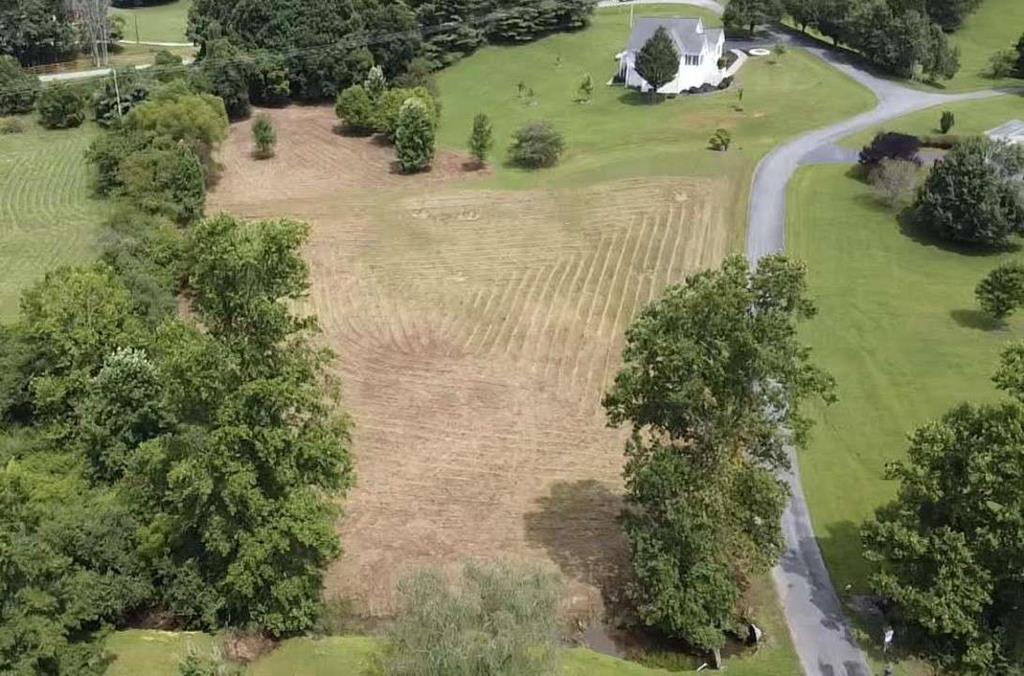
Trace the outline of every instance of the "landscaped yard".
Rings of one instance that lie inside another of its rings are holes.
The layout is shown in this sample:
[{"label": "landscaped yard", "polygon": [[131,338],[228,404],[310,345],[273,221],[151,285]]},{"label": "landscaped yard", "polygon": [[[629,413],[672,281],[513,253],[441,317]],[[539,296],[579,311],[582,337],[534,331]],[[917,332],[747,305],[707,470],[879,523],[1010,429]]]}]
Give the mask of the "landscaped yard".
[{"label": "landscaped yard", "polygon": [[21,291],[48,271],[61,265],[87,262],[95,256],[95,238],[105,205],[91,197],[88,169],[83,154],[98,129],[91,123],[74,130],[45,130],[37,125],[33,116],[23,116],[24,133],[0,135],[0,235],[0,269],[4,270],[0,283],[0,321],[11,320],[16,314]]},{"label": "landscaped yard", "polygon": [[157,42],[188,42],[185,32],[188,11],[191,0],[174,0],[167,3],[132,9],[111,8],[111,14],[125,18],[124,39],[128,41]]},{"label": "landscaped yard", "polygon": [[955,126],[950,130],[950,134],[964,136],[981,134],[1012,119],[1024,119],[1024,96],[1012,94],[1008,94],[981,101],[966,101],[928,109],[896,119],[877,128],[867,130],[842,140],[843,146],[859,149],[869,142],[877,131],[896,131],[916,135],[935,135],[939,133],[938,126],[942,111],[948,110],[954,113],[956,120]]}]

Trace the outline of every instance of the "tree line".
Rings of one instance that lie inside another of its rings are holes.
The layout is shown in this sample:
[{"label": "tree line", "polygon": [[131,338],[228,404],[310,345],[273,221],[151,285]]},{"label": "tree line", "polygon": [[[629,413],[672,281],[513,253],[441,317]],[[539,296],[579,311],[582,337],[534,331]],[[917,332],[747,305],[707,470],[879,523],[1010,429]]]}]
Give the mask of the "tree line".
[{"label": "tree line", "polygon": [[205,187],[217,170],[211,156],[226,134],[228,121],[223,102],[180,79],[155,87],[92,145],[87,156],[95,168],[96,190],[110,199],[111,212],[100,240],[100,261],[92,265],[55,269],[23,292],[17,321],[0,329],[0,523],[0,671],[7,673],[102,674],[107,664],[101,641],[108,630],[144,616],[164,615],[180,626],[212,630],[231,626],[284,635],[308,629],[319,616],[323,569],[341,553],[335,529],[339,499],[352,483],[348,421],[337,405],[337,386],[326,368],[332,356],[316,340],[316,317],[298,313],[294,302],[307,294],[310,274],[299,252],[309,227],[289,219],[246,222],[227,216],[204,218]]},{"label": "tree line", "polygon": [[491,0],[485,3],[467,0],[439,0],[435,2],[384,2],[380,0],[242,0],[196,0],[189,9],[188,34],[200,47],[199,63],[208,70],[213,90],[224,98],[231,117],[246,115],[249,101],[272,105],[291,100],[330,100],[347,87],[361,82],[371,66],[379,66],[387,80],[408,87],[423,86],[429,73],[473,52],[487,42],[526,42],[552,32],[578,29],[587,26],[594,4],[591,0]]},{"label": "tree line", "polygon": [[727,6],[723,19],[727,27],[753,30],[756,26],[776,22],[788,14],[803,31],[811,28],[831,39],[836,46],[843,45],[859,52],[870,62],[885,72],[905,78],[950,79],[959,69],[959,52],[950,42],[947,32],[958,28],[966,16],[980,4],[980,0],[735,0]]}]

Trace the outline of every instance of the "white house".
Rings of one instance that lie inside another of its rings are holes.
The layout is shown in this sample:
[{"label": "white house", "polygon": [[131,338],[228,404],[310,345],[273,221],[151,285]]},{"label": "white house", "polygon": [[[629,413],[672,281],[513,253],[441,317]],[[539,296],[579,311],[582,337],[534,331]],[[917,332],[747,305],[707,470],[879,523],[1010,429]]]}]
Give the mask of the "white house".
[{"label": "white house", "polygon": [[663,94],[677,94],[690,88],[708,84],[715,86],[724,78],[717,61],[722,57],[725,42],[723,29],[717,28],[706,28],[700,18],[638,18],[634,24],[627,49],[619,55],[619,75],[617,79],[629,87],[635,87],[645,92],[650,91],[650,86],[636,71],[634,66],[636,55],[659,27],[664,27],[672,40],[680,57],[679,69],[675,78],[657,91]]}]

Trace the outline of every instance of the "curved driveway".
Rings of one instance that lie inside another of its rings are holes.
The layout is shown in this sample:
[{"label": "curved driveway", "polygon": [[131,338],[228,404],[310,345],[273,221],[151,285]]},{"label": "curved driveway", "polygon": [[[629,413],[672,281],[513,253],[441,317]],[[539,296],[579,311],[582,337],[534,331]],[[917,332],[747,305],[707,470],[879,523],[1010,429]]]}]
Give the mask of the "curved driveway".
[{"label": "curved driveway", "polygon": [[[806,674],[816,676],[867,676],[871,673],[863,654],[852,635],[819,548],[800,481],[797,457],[790,448],[791,470],[785,477],[793,497],[782,518],[786,549],[773,576],[801,665]],[[763,256],[785,250],[786,196],[788,183],[800,163],[821,156],[837,141],[844,137],[902,115],[945,103],[998,96],[1004,92],[984,91],[953,95],[935,94],[913,90],[866,72],[845,55],[807,42],[804,48],[871,90],[879,100],[873,110],[805,135],[778,147],[763,158],[755,171],[749,204],[747,250],[748,258],[755,263]]]},{"label": "curved driveway", "polygon": [[[791,470],[784,477],[793,496],[783,516],[782,524],[786,549],[772,574],[803,671],[809,676],[869,676],[871,672],[863,654],[852,634],[819,548],[800,481],[796,454],[790,448]],[[835,142],[851,134],[906,114],[945,103],[998,96],[1000,91],[982,91],[953,95],[935,94],[913,90],[868,72],[841,52],[829,50],[816,43],[786,34],[776,34],[773,39],[798,43],[808,51],[871,90],[879,101],[873,110],[801,136],[776,148],[761,160],[753,176],[748,215],[747,256],[754,264],[765,255],[783,251],[785,246],[786,196],[788,183],[800,163],[826,155]],[[723,7],[713,0],[635,0],[628,2],[602,0],[598,4],[603,7],[633,4],[680,4],[699,6],[722,15]]]}]

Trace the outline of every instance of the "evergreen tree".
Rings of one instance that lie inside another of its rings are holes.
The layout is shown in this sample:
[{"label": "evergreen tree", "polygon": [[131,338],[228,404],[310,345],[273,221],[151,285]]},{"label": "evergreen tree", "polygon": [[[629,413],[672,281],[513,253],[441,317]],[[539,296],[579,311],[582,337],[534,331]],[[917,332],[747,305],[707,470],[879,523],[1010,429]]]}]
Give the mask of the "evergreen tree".
[{"label": "evergreen tree", "polygon": [[488,116],[483,113],[479,113],[474,117],[473,126],[469,142],[469,148],[471,156],[482,166],[485,162],[488,154],[493,146],[493,134],[491,122]]},{"label": "evergreen tree", "polygon": [[659,26],[637,54],[634,66],[637,72],[650,86],[652,94],[656,94],[657,90],[675,78],[678,72],[680,63],[680,56],[672,40],[664,26]]},{"label": "evergreen tree", "polygon": [[399,115],[395,139],[396,154],[399,165],[403,172],[410,173],[422,170],[430,164],[435,152],[435,133],[433,117],[422,100],[413,97],[406,100],[402,105]]}]

